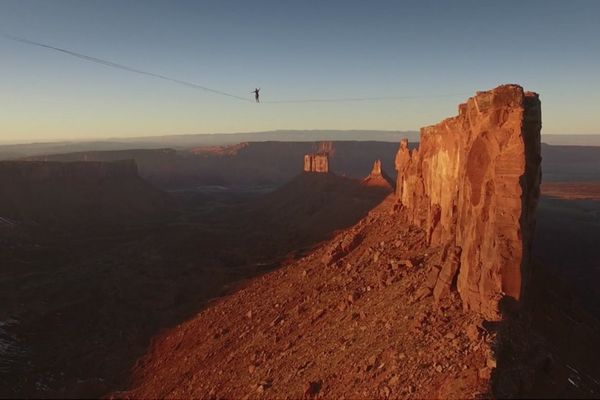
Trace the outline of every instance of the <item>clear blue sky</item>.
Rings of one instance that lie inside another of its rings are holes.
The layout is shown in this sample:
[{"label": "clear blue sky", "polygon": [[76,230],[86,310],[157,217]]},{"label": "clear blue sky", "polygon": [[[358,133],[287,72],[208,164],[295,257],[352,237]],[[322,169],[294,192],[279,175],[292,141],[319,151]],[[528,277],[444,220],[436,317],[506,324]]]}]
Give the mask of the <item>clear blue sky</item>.
[{"label": "clear blue sky", "polygon": [[477,90],[486,90],[502,83],[517,83],[542,95],[544,133],[600,133],[600,1],[331,1],[253,1],[13,0],[0,0],[0,31],[251,98],[250,89],[261,87],[262,100],[392,96],[424,96],[414,99],[344,103],[254,104],[87,62],[52,51],[0,39],[0,140],[42,140],[58,138],[87,138],[288,129],[370,129],[412,130],[455,114],[458,104]]}]

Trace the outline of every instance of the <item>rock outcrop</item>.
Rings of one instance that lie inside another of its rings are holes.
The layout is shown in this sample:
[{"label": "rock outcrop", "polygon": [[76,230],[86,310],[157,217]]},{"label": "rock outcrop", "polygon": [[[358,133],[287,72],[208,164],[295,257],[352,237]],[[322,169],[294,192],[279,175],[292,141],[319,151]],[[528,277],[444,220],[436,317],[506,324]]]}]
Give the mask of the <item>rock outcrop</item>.
[{"label": "rock outcrop", "polygon": [[333,147],[333,143],[330,141],[326,141],[324,142],[319,142],[317,145],[317,150],[313,153],[305,154],[304,159],[304,172],[329,173],[329,158],[334,155],[335,151]]},{"label": "rock outcrop", "polygon": [[367,177],[362,180],[362,184],[367,186],[380,187],[390,191],[391,193],[393,190],[393,182],[386,173],[382,170],[381,166],[381,162],[378,158],[374,163],[373,167],[370,173]]},{"label": "rock outcrop", "polygon": [[396,157],[397,183],[396,191],[404,216],[412,223],[424,229],[431,246],[444,246],[444,261],[440,267],[434,291],[437,300],[449,290],[455,281],[465,308],[476,311],[486,318],[496,320],[500,318],[500,302],[504,297],[520,300],[528,273],[530,258],[530,250],[535,224],[534,214],[538,199],[541,175],[540,154],[541,105],[537,94],[523,91],[522,87],[515,85],[505,85],[478,94],[459,106],[459,115],[445,120],[436,125],[422,128],[420,146],[410,152],[407,140],[402,141]]},{"label": "rock outcrop", "polygon": [[329,172],[329,158],[327,154],[306,154],[304,157],[304,172],[308,172],[327,173]]}]

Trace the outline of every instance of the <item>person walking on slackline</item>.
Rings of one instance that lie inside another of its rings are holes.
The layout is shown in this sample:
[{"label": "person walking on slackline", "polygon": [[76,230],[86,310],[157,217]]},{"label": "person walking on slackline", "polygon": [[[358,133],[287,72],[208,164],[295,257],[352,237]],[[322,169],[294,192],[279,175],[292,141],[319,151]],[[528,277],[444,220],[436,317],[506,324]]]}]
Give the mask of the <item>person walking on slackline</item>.
[{"label": "person walking on slackline", "polygon": [[255,94],[255,99],[258,104],[259,102],[259,94],[260,88],[255,88],[255,90],[250,92]]}]

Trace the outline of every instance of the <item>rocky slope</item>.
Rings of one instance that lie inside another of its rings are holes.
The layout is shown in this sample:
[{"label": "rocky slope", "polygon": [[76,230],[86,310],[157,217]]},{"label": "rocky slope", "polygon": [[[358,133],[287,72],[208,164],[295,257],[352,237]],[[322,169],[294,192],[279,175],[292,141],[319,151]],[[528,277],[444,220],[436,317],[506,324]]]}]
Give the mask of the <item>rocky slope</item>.
[{"label": "rocky slope", "polygon": [[133,390],[114,397],[142,398],[297,398],[317,396],[336,398],[414,397],[419,398],[447,397],[470,398],[486,394],[487,384],[494,363],[489,345],[492,337],[475,316],[462,312],[459,299],[455,295],[445,298],[439,307],[421,289],[431,284],[429,277],[432,266],[439,262],[443,250],[429,248],[423,231],[411,227],[390,216],[390,210],[395,200],[391,197],[356,226],[342,233],[317,251],[303,259],[253,281],[233,295],[217,301],[195,318],[158,338],[150,354],[135,368]]}]

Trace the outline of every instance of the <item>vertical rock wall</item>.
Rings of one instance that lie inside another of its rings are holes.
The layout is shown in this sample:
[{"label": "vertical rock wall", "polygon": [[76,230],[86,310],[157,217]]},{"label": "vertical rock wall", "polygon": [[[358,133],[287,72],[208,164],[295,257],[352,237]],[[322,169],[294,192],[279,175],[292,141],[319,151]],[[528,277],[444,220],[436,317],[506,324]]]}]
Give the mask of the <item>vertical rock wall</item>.
[{"label": "vertical rock wall", "polygon": [[474,310],[489,319],[500,319],[499,302],[505,296],[518,300],[521,296],[528,271],[530,253],[541,174],[540,161],[541,106],[537,94],[523,91],[518,85],[504,85],[490,91],[480,92],[459,107],[459,115],[445,120],[436,125],[422,128],[419,148],[409,151],[407,140],[401,143],[396,159],[398,175],[396,191],[404,213],[411,222],[425,229],[431,245],[444,246],[445,262],[441,267],[434,293],[437,299],[448,291],[455,280],[465,308]]}]

